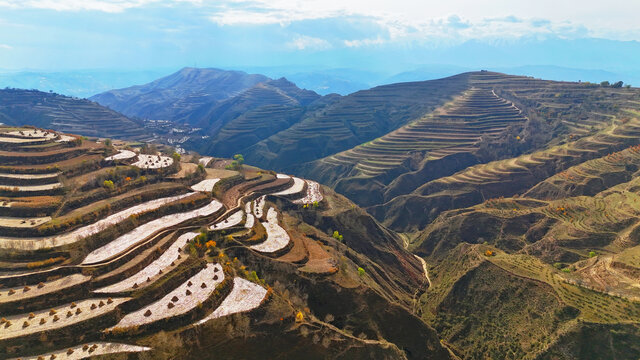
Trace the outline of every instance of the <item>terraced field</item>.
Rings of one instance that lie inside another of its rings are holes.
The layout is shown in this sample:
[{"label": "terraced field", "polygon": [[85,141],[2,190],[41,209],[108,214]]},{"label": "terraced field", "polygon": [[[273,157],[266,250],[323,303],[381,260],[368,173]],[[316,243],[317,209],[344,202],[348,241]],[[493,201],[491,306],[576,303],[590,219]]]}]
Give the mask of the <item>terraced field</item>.
[{"label": "terraced field", "polygon": [[[42,157],[47,152],[29,152],[33,158],[43,158],[42,169],[26,173],[22,165],[7,162],[2,165],[2,181],[10,186],[61,180],[64,184],[60,192],[41,194],[40,199],[17,193],[2,200],[0,271],[0,353],[3,358],[75,358],[122,353],[133,356],[149,352],[154,358],[197,357],[199,352],[187,353],[181,344],[167,354],[166,342],[152,339],[166,331],[181,336],[196,329],[227,328],[231,316],[236,320],[246,316],[261,327],[295,326],[290,331],[314,322],[315,318],[301,300],[291,297],[289,291],[275,291],[256,271],[266,274],[278,285],[295,279],[299,273],[351,287],[354,281],[381,289],[397,287],[372,267],[371,281],[356,274],[357,265],[345,259],[338,261],[343,244],[303,221],[306,216],[327,216],[324,211],[340,211],[336,203],[330,205],[318,183],[249,167],[233,171],[185,166],[194,171],[179,171],[186,163],[174,162],[165,167],[145,166],[150,161],[156,162],[158,155],[138,154],[100,144],[85,141],[68,145],[74,152],[63,159],[65,166],[60,166],[56,156]],[[47,143],[57,141],[58,133],[33,133]],[[13,143],[8,152],[19,153],[23,143]],[[87,152],[98,156],[93,163],[84,162]],[[396,290],[400,299],[408,302],[409,294]],[[393,249],[400,250],[393,241],[383,240]],[[213,332],[234,341],[235,335]],[[12,128],[0,128],[7,137]],[[338,266],[344,266],[344,272],[338,275]],[[340,330],[333,336],[344,337]],[[43,213],[37,217],[25,214]]]},{"label": "terraced field", "polygon": [[0,91],[0,112],[3,116],[3,122],[8,125],[33,125],[65,132],[80,134],[87,136],[112,137],[141,140],[153,138],[146,133],[141,125],[114,111],[108,109],[88,100],[77,99],[60,95],[41,92],[33,90],[18,90],[6,89]]},{"label": "terraced field", "polygon": [[338,166],[350,166],[358,171],[351,172],[351,176],[375,177],[401,165],[410,158],[413,153],[421,153],[428,159],[437,159],[454,153],[477,151],[477,144],[482,136],[497,137],[509,126],[520,124],[526,120],[522,113],[514,104],[499,97],[491,89],[471,88],[462,95],[446,105],[441,109],[388,134],[347,151],[320,160]]},{"label": "terraced field", "polygon": [[353,147],[381,136],[419,118],[450,100],[467,87],[468,73],[439,80],[388,85],[358,92],[329,102],[326,106],[311,110],[304,114],[302,118],[292,126],[273,135],[242,151],[248,162],[277,170],[288,169],[295,171],[296,165],[321,158]]}]

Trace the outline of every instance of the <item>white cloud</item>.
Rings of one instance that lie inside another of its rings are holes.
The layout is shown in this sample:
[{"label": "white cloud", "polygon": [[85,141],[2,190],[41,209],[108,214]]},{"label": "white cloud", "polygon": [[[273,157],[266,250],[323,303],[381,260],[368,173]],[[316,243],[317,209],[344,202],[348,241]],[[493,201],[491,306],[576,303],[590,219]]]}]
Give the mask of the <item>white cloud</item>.
[{"label": "white cloud", "polygon": [[326,40],[319,38],[301,35],[297,35],[294,39],[287,44],[288,47],[299,50],[325,50],[331,48],[331,44]]},{"label": "white cloud", "polygon": [[[98,11],[110,13],[118,13],[134,8],[169,6],[174,7],[189,5],[199,7],[198,13],[221,26],[279,24],[284,26],[298,21],[337,18],[366,18],[384,27],[388,33],[382,37],[391,40],[406,38],[413,39],[452,39],[457,36],[459,40],[483,37],[515,37],[525,35],[542,35],[568,31],[568,36],[581,35],[621,40],[640,40],[640,29],[637,25],[637,15],[640,11],[640,1],[626,0],[517,0],[487,0],[483,1],[459,0],[276,0],[0,0],[0,8],[34,8],[61,11]],[[376,45],[372,40],[360,43],[348,38],[346,46]],[[377,34],[362,34],[364,38],[377,39]]]},{"label": "white cloud", "polygon": [[10,50],[14,48],[13,47],[9,45],[5,44],[1,44],[0,42],[0,49]]},{"label": "white cloud", "polygon": [[383,44],[387,41],[386,40],[380,37],[375,38],[358,39],[352,40],[344,40],[343,42],[345,46],[355,48],[355,47],[370,46],[378,45]]},{"label": "white cloud", "polygon": [[99,11],[109,13],[118,13],[128,9],[141,7],[154,4],[164,4],[169,5],[179,3],[203,4],[203,0],[173,0],[169,1],[163,0],[0,0],[0,7],[5,7],[17,9],[26,8],[45,9],[59,11]]},{"label": "white cloud", "polygon": [[490,36],[501,35],[542,34],[565,29],[587,31],[589,36],[628,40],[640,38],[636,16],[640,11],[640,1],[620,0],[564,0],[560,2],[556,0],[495,0],[485,1],[451,0],[444,1],[438,0],[290,0],[219,0],[224,5],[211,15],[211,20],[221,25],[254,24],[287,24],[298,21],[353,16],[369,18],[387,27],[392,40],[419,31],[429,36],[468,35]]}]

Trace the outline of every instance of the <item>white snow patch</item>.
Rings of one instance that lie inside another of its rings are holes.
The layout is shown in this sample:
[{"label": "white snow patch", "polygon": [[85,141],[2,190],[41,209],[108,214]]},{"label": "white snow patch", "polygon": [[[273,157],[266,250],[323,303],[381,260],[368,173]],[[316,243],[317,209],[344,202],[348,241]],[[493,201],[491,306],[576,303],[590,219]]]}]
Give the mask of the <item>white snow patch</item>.
[{"label": "white snow patch", "polygon": [[304,188],[305,182],[304,180],[296,177],[293,178],[294,184],[290,187],[289,188],[279,192],[274,193],[271,195],[287,195],[296,194],[302,192]]},{"label": "white snow patch", "polygon": [[277,213],[274,208],[269,208],[267,215],[267,222],[262,222],[262,223],[266,230],[267,234],[267,239],[263,242],[259,244],[251,246],[250,248],[257,251],[265,253],[271,253],[282,249],[288,245],[290,238],[287,232],[282,227],[278,225]]},{"label": "white snow patch", "polygon": [[[63,289],[75,286],[88,281],[92,278],[81,274],[73,274],[71,275],[65,276],[55,280],[43,282],[41,286],[37,285],[31,286],[29,290],[25,292],[24,290],[24,286],[9,288],[4,288],[0,289],[0,303],[5,303],[18,301],[22,301],[26,299],[57,292]],[[11,291],[15,292],[11,295],[8,295]]]},{"label": "white snow patch", "polygon": [[245,223],[245,228],[250,229],[254,226],[255,221],[255,217],[251,213],[247,213],[247,217]]},{"label": "white snow patch", "polygon": [[[34,311],[34,317],[30,319],[28,314],[23,314],[10,316],[6,316],[6,320],[11,321],[11,326],[7,327],[3,324],[0,328],[0,340],[23,336],[29,334],[42,332],[65,327],[74,324],[85,321],[92,318],[100,316],[112,311],[119,305],[129,300],[131,298],[114,298],[110,301],[106,298],[97,298],[77,301],[75,306],[68,304],[58,307],[51,308],[57,313],[58,320],[54,321],[54,315],[50,315],[50,309]],[[94,309],[90,309],[93,304],[97,305]],[[43,324],[39,323],[42,319],[46,320]],[[30,325],[23,327],[25,321]],[[72,312],[70,316],[66,316],[68,312]],[[77,313],[78,308],[81,312]],[[102,302],[102,306],[98,305]]]},{"label": "white snow patch", "polygon": [[107,157],[103,160],[108,161],[120,160],[129,159],[135,157],[137,154],[135,152],[128,150],[120,150],[117,154]]},{"label": "white snow patch", "polygon": [[25,238],[4,238],[0,237],[0,248],[4,248],[29,249],[34,250],[59,246],[73,243],[99,232],[122,221],[130,216],[157,209],[165,204],[176,201],[194,194],[195,193],[187,193],[185,194],[152,200],[132,207],[111,215],[92,224],[80,228],[72,232],[51,237],[33,238],[29,239]]},{"label": "white snow patch", "polygon": [[60,173],[56,173],[34,174],[18,174],[0,173],[0,177],[8,178],[23,179],[42,179],[53,178],[57,177]]},{"label": "white snow patch", "polygon": [[[159,300],[145,307],[126,315],[114,328],[126,328],[134,326],[152,323],[159,320],[183,314],[191,310],[211,296],[217,286],[223,281],[225,276],[220,265],[208,263],[206,267],[177,288],[172,291]],[[148,310],[152,314],[145,316]],[[171,301],[175,296],[178,301]],[[192,293],[187,296],[187,290]],[[202,287],[203,282],[207,287]],[[171,303],[173,307],[167,306]]]},{"label": "white snow patch", "polygon": [[54,139],[57,135],[56,133],[37,129],[30,129],[28,130],[18,130],[5,133],[9,135],[16,136],[24,138],[33,138]]},{"label": "white snow patch", "polygon": [[51,217],[38,217],[26,218],[8,217],[0,216],[0,226],[6,227],[17,228],[31,228],[36,227],[45,223],[51,220]]},{"label": "white snow patch", "polygon": [[17,144],[35,142],[43,142],[49,140],[46,138],[22,138],[4,137],[0,137],[0,142],[5,143],[10,143]]},{"label": "white snow patch", "polygon": [[319,202],[323,200],[323,196],[320,190],[320,186],[316,181],[305,180],[307,183],[307,191],[305,197],[292,201],[297,204],[310,204],[315,202]]},{"label": "white snow patch", "polygon": [[221,230],[233,227],[241,223],[243,218],[244,213],[241,209],[231,215],[226,219],[219,222],[213,225],[208,229],[212,230]]},{"label": "white snow patch", "polygon": [[254,214],[258,219],[262,218],[264,209],[265,201],[265,195],[262,196],[253,201]]},{"label": "white snow patch", "polygon": [[[28,357],[22,357],[18,359],[27,360],[36,360],[40,358],[48,359],[67,360],[77,360],[84,359],[95,356],[120,353],[125,353],[142,352],[151,350],[152,348],[148,347],[133,345],[118,343],[100,342],[84,344],[61,350],[59,350],[38,356]],[[73,350],[71,354],[68,353],[69,349]],[[15,358],[11,360],[16,360],[19,358]],[[86,344],[86,351],[84,348]],[[56,357],[52,357],[53,354]]]},{"label": "white snow patch", "polygon": [[199,164],[203,165],[205,167],[214,159],[211,157],[201,157],[199,160]]},{"label": "white snow patch", "polygon": [[206,192],[212,192],[214,185],[221,179],[217,178],[213,178],[215,179],[207,179],[203,180],[196,184],[191,187],[191,189],[195,191]]},{"label": "white snow patch", "polygon": [[164,271],[169,268],[171,263],[177,260],[180,251],[186,244],[189,241],[196,237],[200,233],[190,232],[179,236],[177,240],[157,259],[137,273],[126,279],[117,283],[95,290],[96,293],[111,293],[132,290],[136,284],[140,287],[143,287],[152,282],[145,281],[149,278],[153,278],[159,275],[161,270]]},{"label": "white snow patch", "polygon": [[0,185],[0,189],[7,191],[13,191],[17,189],[20,192],[29,192],[44,191],[57,189],[62,187],[62,183],[51,183],[53,184],[35,185]]},{"label": "white snow patch", "polygon": [[60,134],[60,138],[54,142],[67,142],[75,140],[76,138],[71,136]]},{"label": "white snow patch", "polygon": [[175,214],[170,214],[142,225],[131,231],[121,236],[104,246],[97,249],[92,252],[84,259],[83,264],[90,264],[100,262],[108,259],[122,252],[146,238],[159,230],[173,226],[192,218],[211,215],[220,209],[223,205],[218,200],[214,200],[206,206],[191,211]]},{"label": "white snow patch", "polygon": [[259,285],[242,278],[236,277],[235,276],[233,288],[229,295],[227,296],[216,310],[208,316],[195,324],[202,324],[210,320],[236,313],[248,311],[257,308],[265,297],[267,293],[266,289]]},{"label": "white snow patch", "polygon": [[173,164],[173,159],[170,157],[157,155],[153,155],[139,154],[138,157],[138,161],[132,164],[134,166],[145,169],[157,169],[167,167]]}]

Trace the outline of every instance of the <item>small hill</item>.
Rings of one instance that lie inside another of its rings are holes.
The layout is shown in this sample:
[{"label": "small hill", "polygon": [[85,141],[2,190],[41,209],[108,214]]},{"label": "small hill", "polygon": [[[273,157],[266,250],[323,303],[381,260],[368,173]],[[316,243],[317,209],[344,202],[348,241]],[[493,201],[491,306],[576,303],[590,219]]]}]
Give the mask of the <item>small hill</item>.
[{"label": "small hill", "polygon": [[132,139],[149,139],[150,137],[144,130],[142,125],[112,110],[106,108],[88,100],[69,97],[53,93],[47,93],[34,90],[6,89],[0,91],[0,123],[17,126],[30,125],[88,136],[93,136]]},{"label": "small hill", "polygon": [[121,89],[108,91],[94,96],[90,99],[110,108],[132,117],[157,120],[186,121],[190,114],[200,107],[212,104],[235,96],[257,84],[269,80],[266,76],[235,71],[229,71],[214,69],[185,68],[180,71],[147,84]]}]

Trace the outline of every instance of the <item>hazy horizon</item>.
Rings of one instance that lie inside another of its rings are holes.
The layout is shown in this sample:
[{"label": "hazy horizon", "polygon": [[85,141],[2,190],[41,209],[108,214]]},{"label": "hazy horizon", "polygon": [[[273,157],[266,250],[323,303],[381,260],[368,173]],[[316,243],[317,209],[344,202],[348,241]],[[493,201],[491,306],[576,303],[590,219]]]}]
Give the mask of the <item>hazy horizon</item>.
[{"label": "hazy horizon", "polygon": [[640,82],[640,32],[633,16],[640,11],[640,3],[616,0],[603,3],[595,1],[519,1],[493,0],[481,3],[456,0],[446,2],[401,0],[392,4],[382,1],[278,1],[134,0],[92,0],[30,1],[0,0],[0,87],[29,87],[57,91],[76,96],[85,96],[109,89],[145,83],[186,67],[215,68],[261,73],[271,77],[286,77],[300,85],[322,93],[335,92],[343,94],[396,80],[427,80],[469,70],[487,69],[499,71],[515,70],[517,74],[571,81],[622,81],[633,84]]}]

